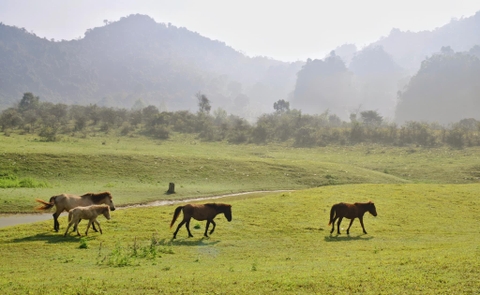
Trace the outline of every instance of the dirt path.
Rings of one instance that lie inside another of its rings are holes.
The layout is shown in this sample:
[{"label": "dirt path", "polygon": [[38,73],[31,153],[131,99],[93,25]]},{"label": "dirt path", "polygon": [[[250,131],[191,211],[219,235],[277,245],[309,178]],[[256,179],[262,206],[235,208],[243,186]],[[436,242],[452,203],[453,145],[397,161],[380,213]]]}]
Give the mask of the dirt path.
[{"label": "dirt path", "polygon": [[[129,205],[130,206],[117,207],[117,209],[124,209],[144,207],[151,207],[172,205],[181,203],[192,202],[217,199],[229,197],[239,196],[258,193],[267,193],[286,192],[292,190],[277,190],[275,191],[256,191],[240,193],[228,194],[216,196],[195,198],[179,200],[162,200],[150,202],[145,204]],[[53,211],[49,213],[35,214],[22,214],[0,215],[0,228],[22,224],[53,219],[52,215]],[[67,215],[65,211],[61,216]]]}]

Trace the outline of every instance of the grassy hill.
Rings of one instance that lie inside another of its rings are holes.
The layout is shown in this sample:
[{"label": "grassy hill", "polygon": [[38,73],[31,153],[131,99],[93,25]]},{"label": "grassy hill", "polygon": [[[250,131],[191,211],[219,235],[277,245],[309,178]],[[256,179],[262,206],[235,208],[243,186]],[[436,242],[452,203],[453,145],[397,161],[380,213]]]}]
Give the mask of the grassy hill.
[{"label": "grassy hill", "polygon": [[[476,294],[480,287],[479,278],[480,233],[476,225],[480,220],[480,203],[477,195],[479,184],[355,184],[331,186],[292,192],[235,197],[221,201],[232,204],[233,220],[229,224],[223,216],[216,217],[217,228],[210,238],[202,238],[205,222],[192,221],[191,227],[194,238],[187,238],[185,227],[180,230],[176,240],[171,240],[173,230],[168,229],[175,206],[128,209],[113,212],[111,221],[101,220],[104,235],[92,232],[88,237],[80,239],[74,235],[64,238],[61,233],[53,232],[49,221],[0,229],[0,249],[2,253],[0,288],[8,294],[162,294],[349,294]],[[344,233],[349,221],[342,221],[342,235],[330,235],[328,223],[330,205],[340,201],[365,201],[370,199],[375,202],[378,214],[376,218],[366,214],[364,221],[368,235],[363,234],[358,220],[353,223],[349,237]],[[66,219],[62,218],[60,222],[64,230]]]},{"label": "grassy hill", "polygon": [[[111,191],[118,206],[164,199],[183,199],[192,197],[261,190],[302,189],[330,185],[366,183],[478,183],[479,169],[477,162],[478,148],[459,150],[444,148],[433,149],[411,148],[393,148],[378,146],[329,147],[306,149],[293,148],[280,145],[230,145],[223,143],[207,143],[198,141],[189,136],[178,136],[170,140],[161,142],[142,138],[95,137],[84,139],[68,139],[56,143],[38,142],[34,137],[16,136],[0,137],[0,146],[3,152],[0,158],[0,170],[4,177],[28,178],[48,185],[34,188],[20,188],[0,191],[2,202],[0,212],[32,212],[35,198],[47,199],[51,196],[65,192],[81,194],[88,192]],[[176,195],[165,195],[169,182],[176,183]]]},{"label": "grassy hill", "polygon": [[[67,221],[65,216],[60,218],[60,232],[54,232],[51,220],[0,228],[0,251],[2,255],[0,289],[7,294],[275,294],[475,294],[480,288],[480,234],[477,224],[480,216],[478,149],[454,149],[390,148],[379,146],[328,147],[309,149],[296,149],[279,145],[234,145],[198,142],[193,137],[181,136],[162,142],[139,138],[94,137],[49,143],[37,141],[33,136],[0,137],[0,170],[4,178],[28,179],[49,185],[30,188],[0,188],[0,212],[33,212],[35,198],[46,199],[61,192],[80,193],[110,190],[117,206],[166,199],[179,199],[258,190],[294,189],[286,192],[244,194],[215,201],[232,204],[233,221],[227,222],[223,216],[216,217],[217,229],[209,238],[202,238],[205,222],[191,221],[193,238],[187,238],[186,228],[180,229],[176,240],[170,239],[179,221],[169,230],[169,225],[176,205],[153,207],[140,207],[116,210],[109,221],[99,216],[104,235],[90,231],[89,237],[63,236]],[[379,215],[375,218],[367,213],[364,220],[368,234],[363,234],[358,219],[354,223],[348,236],[345,232],[349,220],[342,221],[342,235],[330,235],[329,212],[331,205],[340,202],[362,202],[370,200],[375,203]],[[165,195],[169,183],[176,182],[176,195]],[[84,231],[86,224],[80,223],[80,232]]]}]

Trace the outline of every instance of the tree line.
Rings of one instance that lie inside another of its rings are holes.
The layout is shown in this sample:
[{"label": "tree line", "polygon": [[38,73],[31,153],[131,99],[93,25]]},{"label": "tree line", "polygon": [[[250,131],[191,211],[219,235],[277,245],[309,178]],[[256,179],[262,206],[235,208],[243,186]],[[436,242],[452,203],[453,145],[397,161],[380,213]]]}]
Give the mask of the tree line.
[{"label": "tree line", "polygon": [[38,135],[41,140],[55,142],[65,136],[84,137],[100,132],[122,136],[130,136],[143,135],[155,139],[164,140],[176,133],[185,133],[194,134],[202,141],[226,141],[232,144],[254,144],[285,143],[297,147],[310,147],[332,145],[351,145],[369,143],[397,146],[415,145],[427,147],[448,146],[459,148],[471,146],[480,146],[480,121],[470,118],[466,118],[446,127],[436,123],[409,121],[402,125],[385,121],[376,111],[369,110],[350,115],[349,122],[341,120],[338,116],[327,111],[320,114],[309,115],[295,109],[290,109],[289,101],[281,100],[274,103],[272,113],[262,115],[253,124],[243,118],[229,114],[224,110],[219,108],[211,112],[211,102],[205,94],[197,93],[198,111],[194,113],[185,110],[172,112],[162,111],[152,105],[142,108],[129,110],[122,108],[102,107],[95,105],[67,105],[60,103],[42,102],[39,97],[26,92],[18,104],[3,111],[0,115],[0,127],[6,137],[13,133]]}]

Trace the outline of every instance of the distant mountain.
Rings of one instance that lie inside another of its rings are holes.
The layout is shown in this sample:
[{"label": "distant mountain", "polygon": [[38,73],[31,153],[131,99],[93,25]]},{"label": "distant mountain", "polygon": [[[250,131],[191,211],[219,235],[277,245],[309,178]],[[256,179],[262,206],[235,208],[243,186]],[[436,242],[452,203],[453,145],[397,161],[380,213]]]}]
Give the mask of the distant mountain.
[{"label": "distant mountain", "polygon": [[442,47],[450,46],[455,52],[463,52],[468,51],[476,45],[480,45],[480,11],[468,18],[454,19],[449,23],[432,31],[413,32],[409,31],[403,32],[398,29],[392,29],[389,35],[380,39],[369,46],[382,46],[386,52],[392,55],[398,65],[409,71],[410,74],[415,74],[419,69],[422,61],[436,53],[438,53]]},{"label": "distant mountain", "polygon": [[[281,99],[292,102],[291,106],[305,113],[322,113],[327,111],[348,120],[350,114],[368,110],[378,111],[381,115],[392,120],[402,114],[400,121],[423,119],[407,115],[411,106],[424,100],[420,90],[425,88],[410,83],[424,81],[425,71],[418,75],[423,62],[429,61],[444,48],[478,57],[480,50],[474,45],[480,45],[480,11],[473,16],[452,21],[448,24],[432,31],[412,32],[393,29],[389,35],[359,50],[352,43],[338,46],[326,59],[292,63],[283,62],[264,57],[250,58],[219,41],[209,39],[187,29],[157,22],[145,15],[132,15],[87,31],[84,38],[70,41],[55,41],[40,38],[24,29],[0,24],[0,111],[19,101],[25,92],[31,92],[42,100],[56,103],[109,106],[128,108],[155,105],[161,110],[198,110],[195,93],[201,92],[209,98],[213,109],[222,108],[229,113],[252,119],[265,112],[273,112],[273,103]],[[453,95],[458,91],[453,84],[444,84],[452,88],[445,92]],[[435,87],[440,76],[430,80],[428,87]],[[449,59],[434,59],[439,68]],[[454,117],[442,116],[442,122],[446,123]],[[463,110],[452,110],[457,119]],[[399,99],[403,101],[398,113]],[[466,63],[457,62],[466,68]]]},{"label": "distant mountain", "polygon": [[[428,72],[429,77],[425,80],[425,71],[419,72],[424,63],[431,62],[431,58],[445,49],[451,50],[452,54],[461,52],[473,57],[480,56],[480,11],[473,16],[452,21],[448,24],[433,31],[414,32],[403,32],[393,28],[388,37],[384,37],[360,50],[354,44],[345,44],[337,47],[323,60],[308,61],[299,73],[291,101],[292,107],[301,109],[304,113],[321,113],[326,111],[334,113],[344,120],[349,120],[349,115],[373,109],[390,121],[404,123],[409,120],[426,121],[433,121],[445,124],[462,119],[462,115],[480,119],[480,110],[475,107],[480,97],[474,95],[477,81],[472,78],[467,79],[468,75],[476,71],[477,64],[474,58],[465,57],[465,62],[451,61],[446,58],[434,58],[437,68],[446,72],[449,66],[455,65],[455,75],[447,75],[438,71]],[[462,83],[449,83],[443,79],[447,78],[463,77]],[[441,94],[433,90],[441,89],[442,103],[432,98]],[[428,112],[442,108],[446,110],[441,112]],[[343,61],[344,67],[338,62],[337,57]]]},{"label": "distant mountain", "polygon": [[[273,103],[280,99],[285,99],[294,87],[296,73],[302,63],[286,63],[262,57],[250,58],[218,41],[211,40],[187,29],[159,23],[144,15],[131,15],[101,27],[87,30],[83,39],[56,42],[35,36],[23,29],[0,24],[0,108],[5,108],[20,100],[24,92],[32,92],[43,100],[71,104],[94,104],[130,108],[139,101],[170,110],[187,109],[197,111],[196,93],[201,92],[207,95],[214,109],[220,107],[243,116],[253,116],[255,112],[273,111]],[[249,102],[240,109],[234,103],[239,96]]]}]

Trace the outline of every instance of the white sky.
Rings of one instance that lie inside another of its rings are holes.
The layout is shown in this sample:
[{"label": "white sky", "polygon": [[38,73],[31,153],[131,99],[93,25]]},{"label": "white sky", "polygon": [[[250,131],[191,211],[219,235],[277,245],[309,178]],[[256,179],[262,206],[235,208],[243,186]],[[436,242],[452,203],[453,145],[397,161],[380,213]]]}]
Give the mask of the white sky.
[{"label": "white sky", "polygon": [[480,10],[480,0],[316,0],[190,0],[0,0],[0,22],[25,29],[41,37],[69,40],[84,36],[85,30],[104,25],[103,20],[116,21],[125,16],[138,13],[148,15],[159,23],[170,23],[178,27],[185,27],[213,40],[218,40],[250,56],[265,56],[284,61],[306,60],[308,58],[322,58],[336,47],[346,43],[354,43],[360,48],[389,34],[392,28],[414,31],[431,30],[449,23],[452,18],[470,17]]}]

